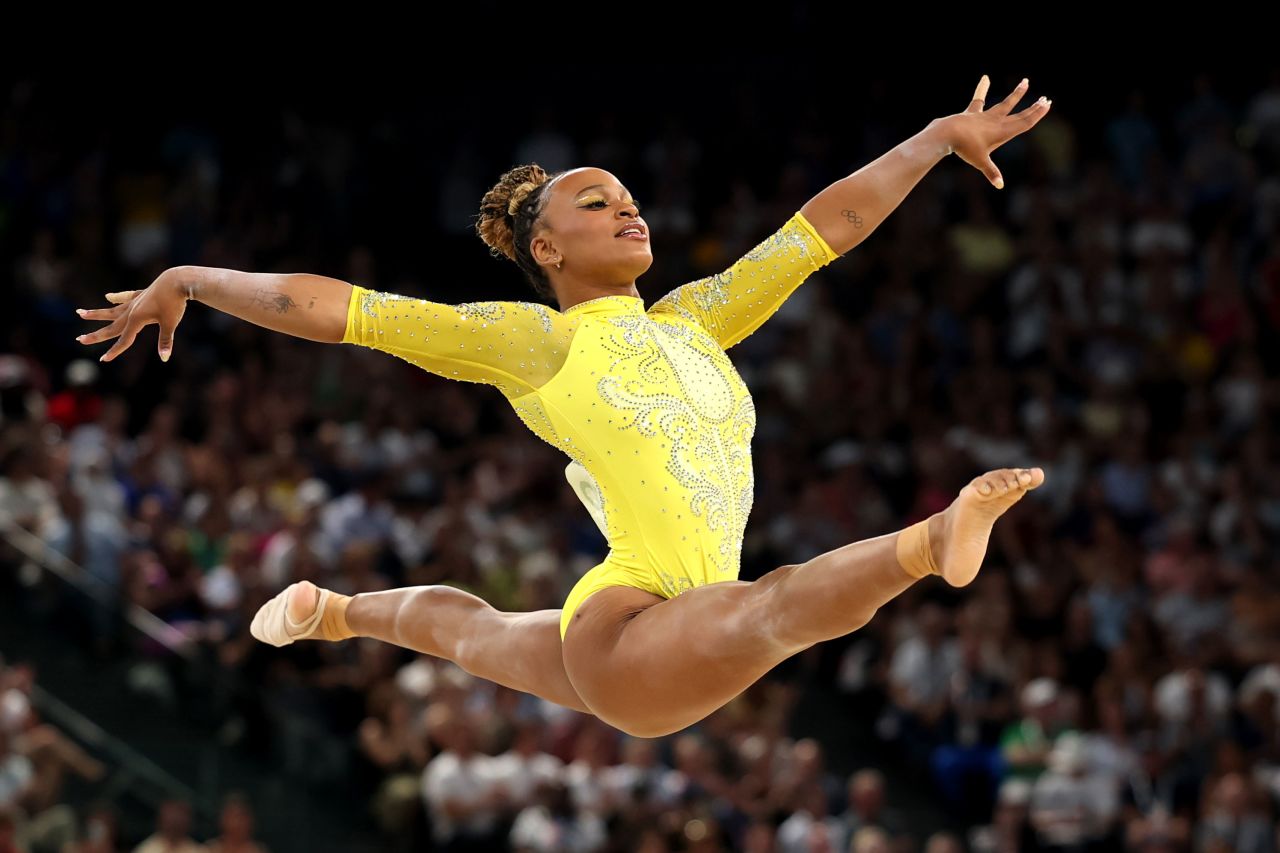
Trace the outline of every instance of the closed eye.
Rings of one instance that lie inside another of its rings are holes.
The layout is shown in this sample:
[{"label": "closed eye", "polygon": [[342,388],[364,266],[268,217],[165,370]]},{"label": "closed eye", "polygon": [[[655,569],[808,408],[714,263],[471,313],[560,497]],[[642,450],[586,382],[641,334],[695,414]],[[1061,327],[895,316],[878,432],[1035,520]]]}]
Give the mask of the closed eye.
[{"label": "closed eye", "polygon": [[[604,200],[596,200],[582,206],[585,208],[590,208],[596,205],[606,205],[607,207],[608,202]],[[640,207],[640,203],[634,200],[631,202],[639,211]]]}]

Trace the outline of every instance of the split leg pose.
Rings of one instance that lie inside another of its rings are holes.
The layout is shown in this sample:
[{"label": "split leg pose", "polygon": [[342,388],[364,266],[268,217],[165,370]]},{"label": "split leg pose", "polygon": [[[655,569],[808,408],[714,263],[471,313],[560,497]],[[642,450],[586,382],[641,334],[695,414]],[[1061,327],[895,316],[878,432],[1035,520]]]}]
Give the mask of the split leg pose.
[{"label": "split leg pose", "polygon": [[623,585],[600,590],[584,603],[562,644],[559,629],[561,610],[504,614],[473,595],[447,586],[421,586],[343,597],[304,581],[291,586],[259,612],[254,634],[279,646],[303,638],[338,640],[362,635],[452,661],[472,674],[595,716],[636,736],[659,736],[683,729],[723,706],[783,660],[818,643],[850,633],[865,625],[881,607],[927,574],[938,574],[954,586],[966,586],[978,572],[994,521],[1044,478],[1042,468],[995,470],[972,480],[945,511],[900,532],[846,545],[797,565],[781,566],[755,582],[733,581],[701,586],[669,599]]},{"label": "split leg pose", "polygon": [[114,307],[79,312],[110,324],[77,339],[86,344],[119,338],[102,359],[108,362],[130,346],[143,326],[159,324],[159,357],[168,362],[176,329],[189,301],[201,302],[263,327],[315,341],[380,349],[440,376],[495,386],[533,432],[571,457],[569,480],[610,543],[609,555],[577,582],[560,611],[500,613],[475,596],[442,585],[344,596],[303,583],[290,586],[261,608],[250,628],[256,638],[279,646],[301,639],[371,637],[452,660],[472,673],[595,715],[630,734],[656,736],[682,729],[716,710],[789,655],[860,628],[887,602],[928,573],[964,587],[979,571],[994,521],[1044,478],[1040,468],[994,470],[968,483],[947,510],[899,532],[844,546],[801,564],[782,566],[754,583],[737,581],[742,540],[754,490],[750,448],[756,417],[748,389],[725,353],[769,318],[809,275],[847,253],[875,230],[934,165],[953,152],[999,189],[1004,183],[990,153],[1047,115],[1047,99],[1013,114],[1028,81],[988,110],[984,75],[965,111],[939,119],[860,170],[820,191],[776,231],[721,273],[682,285],[646,308],[634,282],[653,262],[647,226],[630,191],[609,171],[588,166],[550,175],[535,164],[513,168],[483,197],[476,230],[493,252],[515,262],[541,296],[560,305],[505,300],[449,304],[384,292],[319,275],[254,273],[197,267],[167,269],[148,289],[107,295]]}]

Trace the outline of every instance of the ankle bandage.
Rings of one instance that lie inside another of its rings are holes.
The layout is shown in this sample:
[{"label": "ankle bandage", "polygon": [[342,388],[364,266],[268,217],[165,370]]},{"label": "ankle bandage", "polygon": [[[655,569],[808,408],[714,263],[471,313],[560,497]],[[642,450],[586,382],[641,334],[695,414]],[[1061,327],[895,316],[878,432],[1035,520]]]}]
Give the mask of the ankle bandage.
[{"label": "ankle bandage", "polygon": [[896,553],[899,564],[910,575],[918,579],[933,574],[940,574],[931,552],[929,532],[929,519],[925,519],[901,531],[896,539]]}]

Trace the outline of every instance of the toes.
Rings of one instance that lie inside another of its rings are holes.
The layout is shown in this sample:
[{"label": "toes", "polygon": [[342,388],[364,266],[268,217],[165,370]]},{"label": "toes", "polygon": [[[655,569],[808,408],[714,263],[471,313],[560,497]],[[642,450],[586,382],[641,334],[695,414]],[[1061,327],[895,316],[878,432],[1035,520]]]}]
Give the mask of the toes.
[{"label": "toes", "polygon": [[1017,469],[1013,473],[1015,474],[1017,487],[1026,490],[1030,490],[1036,488],[1044,482],[1044,473],[1041,467]]},{"label": "toes", "polygon": [[973,485],[981,497],[1006,496],[1013,492],[1026,491],[1036,488],[1044,482],[1044,472],[1041,467],[1016,469],[1000,469],[988,472],[973,481]]}]

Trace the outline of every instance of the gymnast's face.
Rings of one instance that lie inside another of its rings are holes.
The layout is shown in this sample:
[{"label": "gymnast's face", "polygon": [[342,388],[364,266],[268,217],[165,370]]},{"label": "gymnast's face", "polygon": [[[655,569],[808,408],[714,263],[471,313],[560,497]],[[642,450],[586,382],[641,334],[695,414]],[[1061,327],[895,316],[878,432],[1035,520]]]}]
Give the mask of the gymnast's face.
[{"label": "gymnast's face", "polygon": [[[533,256],[546,270],[553,283],[571,279],[630,290],[634,285],[635,279],[649,268],[653,260],[647,227],[630,192],[608,171],[591,167],[583,167],[564,173],[553,181],[540,220],[544,227],[536,229],[530,245]],[[638,225],[644,231],[641,237],[618,236],[625,228]]]}]

